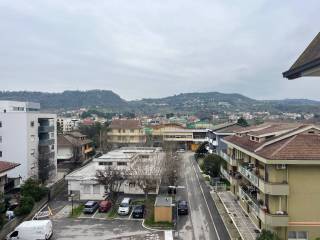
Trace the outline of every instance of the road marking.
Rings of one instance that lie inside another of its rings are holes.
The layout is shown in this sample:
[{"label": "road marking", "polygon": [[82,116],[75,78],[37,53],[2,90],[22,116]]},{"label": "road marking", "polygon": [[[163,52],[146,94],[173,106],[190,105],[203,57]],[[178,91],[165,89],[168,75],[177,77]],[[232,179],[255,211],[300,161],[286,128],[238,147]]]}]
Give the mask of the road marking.
[{"label": "road marking", "polygon": [[97,209],[95,213],[90,217],[93,218],[94,218],[96,214],[97,214],[99,210]]},{"label": "road marking", "polygon": [[198,183],[200,187],[200,189],[204,198],[206,205],[208,209],[209,214],[211,218],[215,231],[218,238],[218,240],[220,240],[220,239],[216,226],[214,222],[213,217],[210,210],[208,203],[204,194],[204,192],[200,182],[199,177],[197,173],[193,162],[191,158],[191,156],[189,159],[192,165],[197,178]]},{"label": "road marking", "polygon": [[[189,193],[188,189],[190,189],[187,181],[186,175],[185,171],[184,174],[185,180],[184,178],[187,188],[187,196],[189,204],[190,213],[190,217],[189,217],[191,222],[192,228],[194,225],[193,226],[192,216],[192,207],[191,202],[189,197]],[[195,237],[194,228],[192,232],[194,239]],[[178,233],[179,235],[179,232]]]}]

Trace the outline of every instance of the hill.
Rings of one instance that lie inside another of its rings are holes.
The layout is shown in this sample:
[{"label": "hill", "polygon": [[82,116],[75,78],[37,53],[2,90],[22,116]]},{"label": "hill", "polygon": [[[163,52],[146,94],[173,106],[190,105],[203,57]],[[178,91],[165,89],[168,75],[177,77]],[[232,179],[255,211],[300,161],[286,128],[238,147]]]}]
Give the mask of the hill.
[{"label": "hill", "polygon": [[118,95],[111,91],[107,90],[91,90],[89,91],[65,91],[61,93],[32,92],[26,91],[4,91],[0,92],[0,100],[7,100],[28,101],[39,102],[42,109],[51,109],[55,110],[66,109],[77,109],[85,107],[109,108],[113,109],[119,107],[124,108],[129,104]]},{"label": "hill", "polygon": [[30,92],[26,91],[15,91],[17,92],[4,91],[0,92],[0,100],[12,100],[40,102],[42,109],[49,110],[53,110],[57,111],[84,108],[97,109],[100,111],[109,111],[122,113],[124,112],[147,113],[147,114],[176,112],[183,113],[213,113],[244,111],[268,111],[272,113],[285,112],[305,112],[316,113],[320,112],[320,102],[312,100],[304,99],[265,100],[257,100],[235,93],[221,93],[217,92],[195,93],[182,93],[177,95],[161,98],[151,98],[132,101],[126,101],[110,90],[91,90],[87,91],[65,91],[61,93]]}]

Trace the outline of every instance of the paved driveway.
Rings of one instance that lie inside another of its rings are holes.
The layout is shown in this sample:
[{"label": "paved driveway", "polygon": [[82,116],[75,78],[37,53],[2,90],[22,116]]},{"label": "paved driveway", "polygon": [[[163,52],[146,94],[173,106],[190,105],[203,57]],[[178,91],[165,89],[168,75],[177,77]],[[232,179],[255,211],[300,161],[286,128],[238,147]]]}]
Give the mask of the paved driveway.
[{"label": "paved driveway", "polygon": [[112,220],[86,219],[78,219],[63,218],[59,219],[53,219],[54,229],[53,240],[92,240],[90,239],[98,240],[115,239],[119,239],[130,236],[141,235],[145,235],[151,232],[143,228],[140,221]]}]

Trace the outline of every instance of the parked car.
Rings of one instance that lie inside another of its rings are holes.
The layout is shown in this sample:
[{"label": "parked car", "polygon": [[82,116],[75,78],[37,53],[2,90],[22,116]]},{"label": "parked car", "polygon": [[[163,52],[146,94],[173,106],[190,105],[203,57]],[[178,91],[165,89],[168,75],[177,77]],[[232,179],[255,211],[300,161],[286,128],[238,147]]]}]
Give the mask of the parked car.
[{"label": "parked car", "polygon": [[99,204],[99,212],[108,212],[112,205],[111,201],[107,200],[103,200],[105,201],[101,201]]},{"label": "parked car", "polygon": [[8,234],[6,238],[8,240],[30,240],[41,239],[45,240],[50,238],[53,232],[53,226],[51,220],[34,220],[30,221],[26,221],[17,226],[14,231]]},{"label": "parked car", "polygon": [[119,206],[118,213],[120,215],[128,215],[130,213],[131,207],[131,199],[129,198],[124,198],[121,202]]},{"label": "parked car", "polygon": [[188,202],[186,201],[181,200],[179,201],[178,202],[178,215],[188,215]]},{"label": "parked car", "polygon": [[135,206],[132,213],[132,217],[135,218],[142,218],[144,217],[144,213],[145,207],[144,205],[139,205]]},{"label": "parked car", "polygon": [[184,153],[185,151],[186,150],[182,148],[178,150],[177,149],[177,153]]},{"label": "parked car", "polygon": [[91,214],[95,212],[99,207],[99,206],[98,202],[94,201],[88,201],[84,206],[83,213],[87,214]]}]

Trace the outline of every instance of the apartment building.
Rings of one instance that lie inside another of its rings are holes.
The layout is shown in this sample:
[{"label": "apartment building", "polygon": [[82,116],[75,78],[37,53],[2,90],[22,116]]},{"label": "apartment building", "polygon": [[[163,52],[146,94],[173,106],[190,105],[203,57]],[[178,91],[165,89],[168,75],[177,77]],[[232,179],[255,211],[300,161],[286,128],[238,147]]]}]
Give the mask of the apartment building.
[{"label": "apartment building", "polygon": [[57,128],[59,132],[60,133],[64,133],[74,131],[79,129],[79,127],[80,119],[70,118],[57,118]]},{"label": "apartment building", "polygon": [[234,135],[225,137],[222,141],[227,144],[227,153],[224,157],[225,161],[225,166],[221,168],[221,174],[231,183],[231,191],[239,201],[240,205],[259,229],[267,229],[278,233],[281,239],[304,239],[315,239],[320,236],[320,190],[319,186],[320,176],[320,127],[312,125],[290,124],[281,124],[273,123],[254,127],[245,130],[239,131]]},{"label": "apartment building", "polygon": [[87,160],[91,157],[93,156],[94,152],[93,141],[87,138],[87,136],[78,132],[73,131],[75,132],[68,132],[64,134],[59,134],[57,144],[58,144],[57,157],[58,161],[83,161]]},{"label": "apartment building", "polygon": [[19,176],[23,181],[31,177],[43,181],[50,181],[55,179],[57,170],[57,163],[56,154],[57,148],[56,115],[52,114],[40,113],[40,103],[10,101],[0,101],[0,160],[14,162],[19,164],[19,166],[10,171],[10,177],[14,177]]},{"label": "apartment building", "polygon": [[[97,170],[103,170],[107,168],[114,168],[126,172],[126,179],[118,191],[128,194],[143,194],[143,191],[135,181],[137,174],[143,174],[153,180],[155,184],[154,189],[150,191],[150,194],[157,194],[161,183],[161,173],[164,161],[165,154],[160,148],[146,147],[125,147],[111,151],[98,158],[93,159],[93,161],[81,168],[69,174],[65,178],[68,182],[68,192],[75,194],[77,199],[84,200],[101,200],[105,199],[105,188],[97,181],[96,174]],[[139,169],[138,171],[134,171],[134,169]]]},{"label": "apartment building", "polygon": [[140,120],[136,119],[113,119],[110,125],[110,130],[107,134],[108,140],[108,142],[115,145],[116,146],[137,146],[142,145],[146,143],[146,135]]}]

